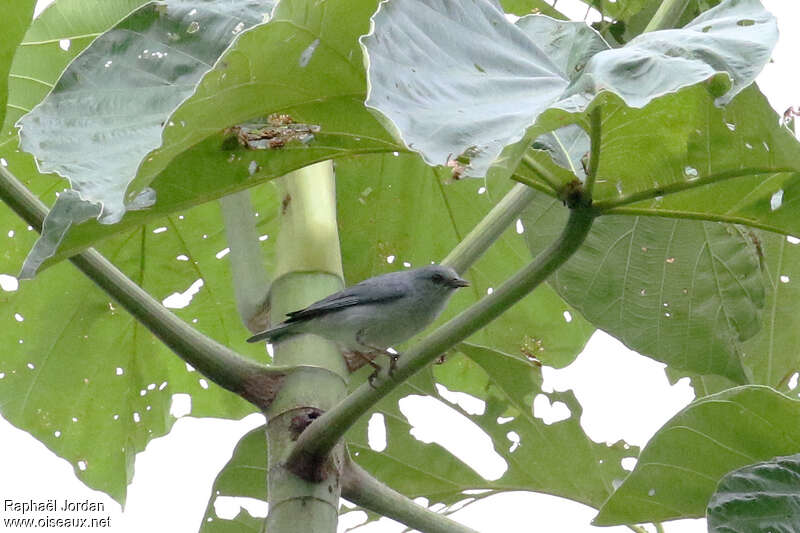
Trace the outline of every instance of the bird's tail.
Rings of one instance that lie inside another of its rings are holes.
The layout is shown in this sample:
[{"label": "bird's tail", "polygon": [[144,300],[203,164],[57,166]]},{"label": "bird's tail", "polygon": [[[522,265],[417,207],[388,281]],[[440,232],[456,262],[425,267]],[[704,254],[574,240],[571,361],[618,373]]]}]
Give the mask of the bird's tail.
[{"label": "bird's tail", "polygon": [[286,335],[293,333],[292,329],[295,324],[281,323],[274,327],[254,335],[247,339],[248,344],[264,340],[274,341]]}]

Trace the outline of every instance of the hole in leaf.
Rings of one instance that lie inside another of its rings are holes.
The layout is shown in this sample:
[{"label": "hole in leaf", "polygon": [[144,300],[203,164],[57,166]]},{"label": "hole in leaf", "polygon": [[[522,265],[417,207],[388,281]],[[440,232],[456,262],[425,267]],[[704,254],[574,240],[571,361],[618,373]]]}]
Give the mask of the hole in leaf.
[{"label": "hole in leaf", "polygon": [[780,208],[782,204],[784,191],[780,189],[773,194],[770,199],[770,207],[772,211],[774,211]]},{"label": "hole in leaf", "polygon": [[441,384],[436,384],[437,391],[442,398],[451,403],[457,405],[467,413],[473,415],[482,415],[485,413],[486,403],[482,400],[466,393],[455,391],[451,391]]},{"label": "hole in leaf", "polygon": [[547,426],[570,418],[571,412],[564,402],[556,401],[551,404],[549,397],[540,393],[534,398],[533,405],[533,413],[535,417],[541,419]]},{"label": "hole in leaf", "polygon": [[415,395],[409,395],[398,402],[400,410],[412,426],[411,435],[422,442],[428,443],[435,442],[446,449],[473,469],[480,475],[489,481],[498,479],[509,469],[506,461],[495,451],[490,437],[473,421],[436,399]]},{"label": "hole in leaf", "polygon": [[378,452],[381,452],[385,450],[387,446],[387,442],[386,429],[384,415],[380,413],[374,413],[370,418],[368,424],[368,443],[371,449]]},{"label": "hole in leaf", "polygon": [[171,397],[170,413],[173,417],[178,418],[187,415],[191,412],[191,396],[184,393],[177,393]]}]

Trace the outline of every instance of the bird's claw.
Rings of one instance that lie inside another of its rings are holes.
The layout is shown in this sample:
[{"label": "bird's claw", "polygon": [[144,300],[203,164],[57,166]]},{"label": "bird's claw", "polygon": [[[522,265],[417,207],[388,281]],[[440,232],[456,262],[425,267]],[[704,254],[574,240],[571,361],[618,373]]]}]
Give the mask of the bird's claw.
[{"label": "bird's claw", "polygon": [[400,354],[394,354],[390,352],[387,352],[387,354],[390,359],[390,363],[388,371],[389,376],[393,378],[393,374],[396,368],[399,357]]},{"label": "bird's claw", "polygon": [[376,368],[368,377],[367,380],[371,388],[376,389],[377,389],[376,385],[374,383],[375,379],[379,376],[380,368]]}]

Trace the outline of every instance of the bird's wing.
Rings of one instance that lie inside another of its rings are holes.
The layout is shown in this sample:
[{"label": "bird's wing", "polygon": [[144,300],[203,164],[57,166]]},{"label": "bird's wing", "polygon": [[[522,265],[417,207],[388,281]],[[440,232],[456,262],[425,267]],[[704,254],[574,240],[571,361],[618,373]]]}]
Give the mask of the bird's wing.
[{"label": "bird's wing", "polygon": [[320,300],[303,309],[287,313],[286,324],[305,320],[319,316],[335,310],[357,305],[387,302],[401,298],[406,294],[403,286],[396,284],[375,283],[373,279],[369,279]]}]

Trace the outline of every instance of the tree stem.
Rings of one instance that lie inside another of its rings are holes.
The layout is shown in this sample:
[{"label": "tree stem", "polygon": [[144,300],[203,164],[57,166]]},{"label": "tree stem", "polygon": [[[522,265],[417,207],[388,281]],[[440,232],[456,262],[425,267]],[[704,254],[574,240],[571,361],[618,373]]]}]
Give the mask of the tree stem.
[{"label": "tree stem", "polygon": [[288,467],[297,473],[315,469],[323,460],[357,418],[364,414],[382,398],[445,351],[489,323],[534,289],[571,256],[585,239],[591,227],[594,217],[593,211],[585,208],[576,208],[570,210],[570,216],[560,237],[529,264],[505,282],[490,295],[482,299],[436,330],[418,344],[402,355],[392,377],[383,373],[374,381],[374,388],[365,383],[332,409],[316,420],[301,434],[287,460]]},{"label": "tree stem", "polygon": [[[287,368],[271,369],[220,344],[191,327],[171,312],[130,279],[97,251],[91,248],[70,258],[73,264],[138,320],[175,353],[216,384],[243,397],[262,408],[272,402],[272,395],[267,395],[267,389],[282,381],[289,372]],[[6,169],[0,166],[0,197],[23,219],[40,232],[48,208]]]},{"label": "tree stem", "polygon": [[400,522],[411,528],[428,533],[477,533],[476,531],[453,520],[442,514],[437,513],[418,505],[413,501],[380,482],[347,457],[342,473],[342,496],[348,500],[364,508]]},{"label": "tree stem", "polygon": [[[264,528],[271,533],[292,533],[299,531],[314,533],[334,533],[337,528],[340,488],[339,479],[345,451],[341,445],[320,464],[320,468],[302,478],[286,469],[285,460],[298,434],[322,412],[336,405],[345,394],[348,372],[341,354],[334,343],[315,335],[295,335],[275,345],[274,362],[284,365],[311,365],[324,368],[328,372],[298,371],[287,378],[275,401],[267,412],[268,470],[267,476],[269,511]],[[342,288],[343,284],[336,215],[335,186],[331,161],[325,161],[286,175],[278,181],[282,196],[281,227],[276,240],[277,273],[270,292],[270,313],[273,324],[279,322],[287,312],[302,308]]]}]

